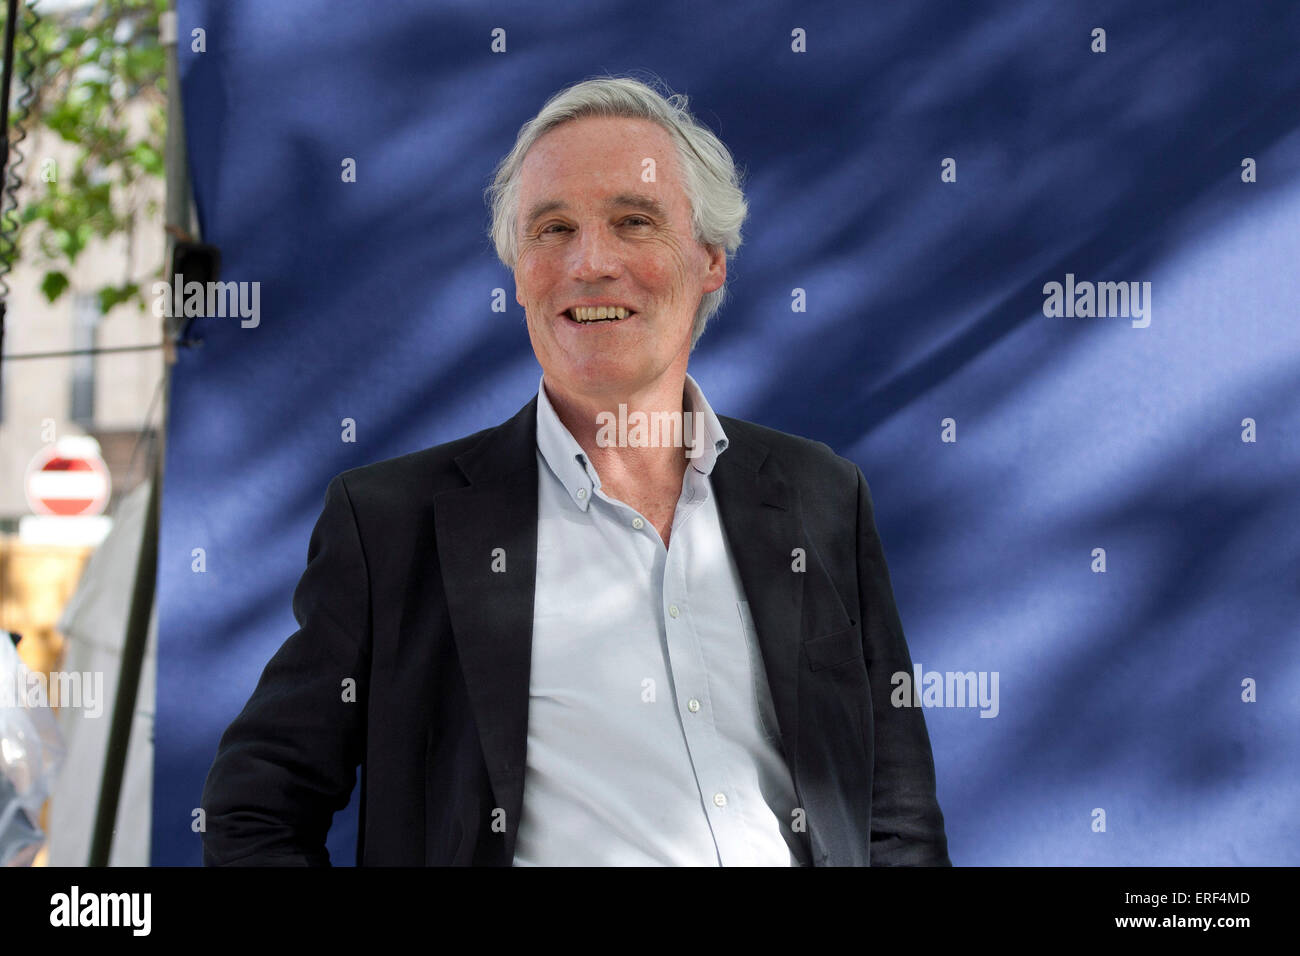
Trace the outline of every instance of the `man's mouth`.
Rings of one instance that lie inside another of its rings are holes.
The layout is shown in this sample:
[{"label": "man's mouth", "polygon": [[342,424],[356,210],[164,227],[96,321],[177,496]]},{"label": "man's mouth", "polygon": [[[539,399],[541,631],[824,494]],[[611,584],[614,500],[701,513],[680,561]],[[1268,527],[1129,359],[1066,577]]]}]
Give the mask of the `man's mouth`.
[{"label": "man's mouth", "polygon": [[619,321],[635,314],[632,310],[619,306],[600,306],[594,307],[580,306],[565,310],[564,315],[571,320],[579,324],[588,324]]}]

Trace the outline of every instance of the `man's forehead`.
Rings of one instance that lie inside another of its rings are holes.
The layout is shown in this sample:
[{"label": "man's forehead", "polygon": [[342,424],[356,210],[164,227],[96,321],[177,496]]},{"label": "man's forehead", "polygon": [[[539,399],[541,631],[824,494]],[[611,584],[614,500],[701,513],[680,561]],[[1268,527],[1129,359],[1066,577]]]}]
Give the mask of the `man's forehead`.
[{"label": "man's forehead", "polygon": [[[671,184],[677,180],[677,157],[670,133],[656,123],[641,118],[588,116],[568,121],[548,131],[532,146],[523,162],[520,193],[521,225],[526,228],[548,212],[571,211],[571,204],[595,202],[604,211],[630,208],[663,218],[669,218],[669,207],[677,201]],[[647,158],[655,163],[655,177],[647,182],[643,177]],[[588,149],[593,138],[600,144],[599,150]]]},{"label": "man's forehead", "polygon": [[668,131],[652,121],[637,118],[615,117],[583,117],[567,121],[543,134],[529,149],[521,162],[520,176],[525,188],[551,182],[565,175],[589,173],[602,177],[623,172],[634,181],[641,180],[646,161],[651,160],[667,174],[675,174],[677,163],[676,148]]}]

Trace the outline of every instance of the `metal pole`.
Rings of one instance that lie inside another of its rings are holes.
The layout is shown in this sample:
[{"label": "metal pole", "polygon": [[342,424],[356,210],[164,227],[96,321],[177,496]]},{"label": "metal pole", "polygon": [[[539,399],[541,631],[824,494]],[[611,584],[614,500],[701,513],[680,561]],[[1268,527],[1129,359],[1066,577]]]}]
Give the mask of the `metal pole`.
[{"label": "metal pole", "polygon": [[[156,446],[148,506],[122,656],[122,662],[92,842],[89,866],[108,866],[119,800],[150,620],[154,610],[160,526],[161,497],[165,470],[165,453],[172,366],[175,360],[173,319],[162,318],[165,350],[161,425]],[[190,234],[190,190],[176,43],[176,14],[174,8],[160,15],[159,36],[166,58],[167,96],[167,128],[165,152],[165,214],[168,239],[165,261],[170,270],[176,230]]]},{"label": "metal pole", "polygon": [[[160,15],[160,41],[166,53],[166,75],[168,91],[167,110],[167,126],[164,159],[166,188],[165,203],[165,222],[170,225],[167,262],[171,263],[171,253],[177,233],[190,237],[194,231],[191,224],[191,192],[177,52],[177,19],[175,10],[169,10]],[[166,275],[168,282],[173,278]]]},{"label": "metal pole", "polygon": [[139,560],[137,566],[113,712],[89,859],[89,866],[107,866],[110,856],[127,753],[138,693],[139,679],[145,654],[149,623],[153,609],[156,579],[160,502],[161,454],[155,457]]}]

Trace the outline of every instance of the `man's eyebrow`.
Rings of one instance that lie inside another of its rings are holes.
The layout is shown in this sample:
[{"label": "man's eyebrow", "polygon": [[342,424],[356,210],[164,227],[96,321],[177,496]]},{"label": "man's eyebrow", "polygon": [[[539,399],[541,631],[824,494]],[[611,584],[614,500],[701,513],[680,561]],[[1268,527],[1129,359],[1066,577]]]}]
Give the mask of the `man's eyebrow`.
[{"label": "man's eyebrow", "polygon": [[650,196],[639,194],[620,194],[609,199],[606,204],[609,207],[631,207],[662,218],[667,218],[667,214],[663,205],[656,199]]},{"label": "man's eyebrow", "polygon": [[525,221],[525,228],[531,228],[537,219],[551,212],[562,209],[567,208],[567,204],[561,200],[555,199],[543,200],[533,205]]},{"label": "man's eyebrow", "polygon": [[[620,194],[607,199],[605,205],[610,208],[623,207],[634,208],[661,218],[667,218],[666,209],[658,200],[650,196],[639,194]],[[567,208],[567,203],[558,199],[540,200],[532,206],[525,221],[525,228],[531,228],[539,218],[551,212]]]}]

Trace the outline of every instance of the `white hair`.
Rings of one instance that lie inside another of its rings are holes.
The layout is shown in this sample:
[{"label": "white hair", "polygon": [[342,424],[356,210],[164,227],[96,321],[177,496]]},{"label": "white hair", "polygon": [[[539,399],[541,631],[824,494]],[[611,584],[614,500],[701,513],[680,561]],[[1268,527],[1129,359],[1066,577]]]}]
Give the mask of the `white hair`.
[{"label": "white hair", "polygon": [[[687,110],[688,98],[683,94],[663,94],[638,79],[622,76],[603,76],[580,81],[552,95],[537,115],[522,126],[512,150],[498,165],[485,197],[491,209],[490,235],[500,261],[514,271],[518,254],[517,230],[520,171],[527,153],[543,134],[570,120],[593,116],[642,119],[655,122],[673,136],[682,172],[684,189],[691,206],[694,238],[707,247],[722,247],[730,259],[742,243],[741,228],[748,212],[738,170],[728,149],[712,131],[697,121]],[[691,342],[692,348],[726,298],[727,284],[703,296],[694,319]]]}]

